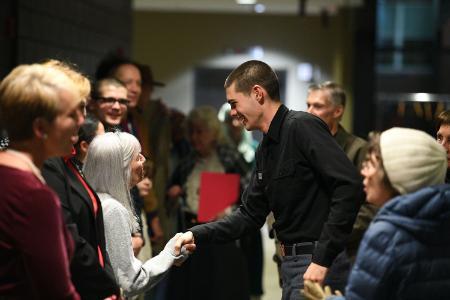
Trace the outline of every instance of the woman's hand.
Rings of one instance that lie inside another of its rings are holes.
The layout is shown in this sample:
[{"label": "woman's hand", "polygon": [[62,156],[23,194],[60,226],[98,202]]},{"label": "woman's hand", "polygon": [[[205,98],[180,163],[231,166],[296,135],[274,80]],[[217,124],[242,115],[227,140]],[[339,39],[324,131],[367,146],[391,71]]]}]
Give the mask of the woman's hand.
[{"label": "woman's hand", "polygon": [[[330,287],[326,285],[324,289],[319,283],[308,280],[304,280],[304,288],[301,292],[307,299],[312,300],[324,300],[328,297],[333,295]],[[341,292],[339,291],[335,291],[335,295],[338,296],[342,296]]]},{"label": "woman's hand", "polygon": [[143,177],[145,178],[136,185],[139,191],[139,195],[140,197],[144,197],[148,195],[152,187],[152,181],[147,177]]},{"label": "woman's hand", "polygon": [[150,238],[151,242],[155,243],[160,241],[164,238],[164,234],[161,226],[160,221],[158,216],[156,216],[152,218],[150,225],[152,231],[152,235]]},{"label": "woman's hand", "polygon": [[134,234],[136,235],[132,236],[132,243],[133,251],[136,258],[139,254],[144,244],[144,241],[141,235],[139,234]]},{"label": "woman's hand", "polygon": [[182,195],[183,191],[180,185],[173,185],[168,189],[167,196],[172,199],[176,198]]}]

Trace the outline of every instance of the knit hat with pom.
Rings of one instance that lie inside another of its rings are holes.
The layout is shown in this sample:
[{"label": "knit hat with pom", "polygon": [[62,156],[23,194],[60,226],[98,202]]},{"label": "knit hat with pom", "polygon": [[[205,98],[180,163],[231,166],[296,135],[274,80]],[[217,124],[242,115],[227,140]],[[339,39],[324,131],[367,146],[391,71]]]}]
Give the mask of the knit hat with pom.
[{"label": "knit hat with pom", "polygon": [[406,194],[414,192],[424,187],[436,184],[440,184],[444,183],[447,167],[447,156],[444,148],[440,145],[429,135],[422,131],[406,128],[392,128],[382,133],[380,137],[380,145],[383,164],[389,179],[393,187],[401,194]]}]

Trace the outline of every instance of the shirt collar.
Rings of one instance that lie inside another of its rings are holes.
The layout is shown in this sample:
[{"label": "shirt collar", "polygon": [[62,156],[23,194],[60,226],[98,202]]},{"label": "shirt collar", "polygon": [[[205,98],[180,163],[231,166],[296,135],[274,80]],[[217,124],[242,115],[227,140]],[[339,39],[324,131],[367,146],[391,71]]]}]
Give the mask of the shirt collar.
[{"label": "shirt collar", "polygon": [[280,134],[282,125],[285,117],[289,111],[289,110],[286,106],[282,104],[278,109],[269,127],[269,129],[266,135],[269,138],[274,141],[278,143],[280,139]]}]

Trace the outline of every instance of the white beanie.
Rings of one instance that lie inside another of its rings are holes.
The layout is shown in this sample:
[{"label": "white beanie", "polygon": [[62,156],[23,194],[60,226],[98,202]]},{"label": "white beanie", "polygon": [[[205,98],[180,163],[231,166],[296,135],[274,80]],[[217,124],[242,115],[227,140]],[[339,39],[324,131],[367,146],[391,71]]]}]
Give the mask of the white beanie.
[{"label": "white beanie", "polygon": [[444,184],[447,167],[447,156],[443,147],[439,144],[429,135],[422,131],[406,128],[392,128],[382,133],[380,137],[380,147],[383,164],[388,177],[393,187],[401,194],[405,194],[414,192],[424,187],[436,184]]}]

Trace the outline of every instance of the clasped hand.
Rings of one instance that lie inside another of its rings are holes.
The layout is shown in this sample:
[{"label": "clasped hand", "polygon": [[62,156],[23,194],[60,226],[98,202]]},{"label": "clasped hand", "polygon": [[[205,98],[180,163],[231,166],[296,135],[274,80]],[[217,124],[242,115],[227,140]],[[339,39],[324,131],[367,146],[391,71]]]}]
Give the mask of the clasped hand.
[{"label": "clasped hand", "polygon": [[174,256],[180,256],[180,259],[176,260],[174,264],[178,266],[179,266],[187,259],[188,255],[192,254],[195,251],[196,247],[194,240],[194,236],[193,236],[192,232],[188,231],[189,232],[181,233],[177,233],[174,237],[173,239],[175,243],[174,244],[173,248],[174,252]]},{"label": "clasped hand", "polygon": [[328,297],[333,296],[342,296],[341,292],[337,290],[336,289],[335,294],[333,294],[330,287],[328,286],[322,287],[318,282],[314,282],[309,280],[305,280],[304,283],[304,289],[300,292],[307,298],[305,299],[314,300],[324,300]]}]

